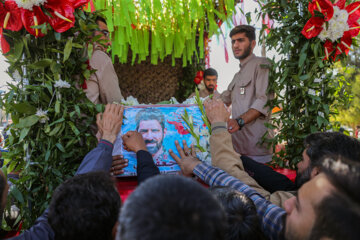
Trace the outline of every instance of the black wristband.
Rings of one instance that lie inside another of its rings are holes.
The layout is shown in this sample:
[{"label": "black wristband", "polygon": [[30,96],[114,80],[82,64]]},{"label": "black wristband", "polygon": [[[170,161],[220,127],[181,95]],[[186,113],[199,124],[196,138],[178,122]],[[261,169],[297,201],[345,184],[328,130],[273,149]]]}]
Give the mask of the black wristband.
[{"label": "black wristband", "polygon": [[212,129],[213,132],[214,130],[224,128],[222,129],[227,129],[227,127],[225,126],[216,126],[213,128]]}]

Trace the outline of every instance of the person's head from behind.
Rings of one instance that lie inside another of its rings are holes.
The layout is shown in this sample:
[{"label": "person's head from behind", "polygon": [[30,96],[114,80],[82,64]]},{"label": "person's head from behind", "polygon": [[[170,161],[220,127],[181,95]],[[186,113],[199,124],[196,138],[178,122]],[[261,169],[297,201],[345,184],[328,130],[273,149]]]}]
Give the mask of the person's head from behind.
[{"label": "person's head from behind", "polygon": [[98,42],[100,43],[98,47],[102,47],[101,48],[104,52],[110,46],[111,46],[110,34],[108,29],[106,21],[103,17],[99,16],[97,16],[95,21],[98,26],[99,29],[94,31],[94,36],[99,36],[99,38]]},{"label": "person's head from behind", "polygon": [[4,210],[6,205],[8,192],[9,188],[9,186],[7,182],[7,180],[4,174],[0,168],[0,217],[2,218]]},{"label": "person's head from behind", "polygon": [[165,124],[165,118],[163,113],[159,109],[153,108],[147,108],[140,110],[137,114],[135,118],[136,126],[136,131],[142,134],[144,140],[147,148],[149,152],[153,155],[157,153],[162,147],[163,140],[166,133]]},{"label": "person's head from behind", "polygon": [[230,35],[232,46],[233,53],[235,58],[241,60],[245,59],[252,54],[253,50],[255,47],[256,43],[256,39],[255,28],[249,25],[238,25],[231,30]]},{"label": "person's head from behind", "polygon": [[192,180],[181,176],[159,175],[147,180],[138,187],[130,196],[125,203],[121,211],[119,222],[118,239],[125,240],[181,240],[185,239],[194,240],[211,240],[224,239],[226,224],[225,214],[219,203],[209,191],[198,183]]},{"label": "person's head from behind", "polygon": [[360,161],[360,142],[353,138],[338,132],[319,132],[308,135],[305,139],[304,142],[305,149],[302,155],[302,160],[297,165],[297,172],[296,183],[298,187],[308,181],[315,176],[321,171],[322,161],[324,156],[329,154],[338,155],[353,161]]},{"label": "person's head from behind", "polygon": [[261,240],[265,238],[261,230],[260,221],[253,201],[244,194],[238,191],[228,187],[218,186],[209,189],[222,205],[225,211],[227,218],[227,228],[225,240],[239,240],[246,239]]},{"label": "person's head from behind", "polygon": [[55,234],[55,240],[88,240],[92,239],[96,240],[100,239],[109,240],[114,239],[121,202],[120,197],[115,187],[113,180],[109,174],[104,172],[94,172],[86,174],[78,175],[66,181],[57,188],[54,193],[50,204],[49,211],[48,221]]},{"label": "person's head from behind", "polygon": [[213,93],[217,85],[218,74],[216,70],[212,68],[209,68],[204,71],[204,83],[207,90],[211,93]]},{"label": "person's head from behind", "polygon": [[322,162],[323,166],[322,172],[301,187],[296,197],[290,199],[285,202],[285,209],[287,213],[285,235],[286,239],[308,239],[312,240],[319,239],[341,239],[354,240],[359,238],[360,234],[360,163],[344,159],[341,157],[325,157]]}]

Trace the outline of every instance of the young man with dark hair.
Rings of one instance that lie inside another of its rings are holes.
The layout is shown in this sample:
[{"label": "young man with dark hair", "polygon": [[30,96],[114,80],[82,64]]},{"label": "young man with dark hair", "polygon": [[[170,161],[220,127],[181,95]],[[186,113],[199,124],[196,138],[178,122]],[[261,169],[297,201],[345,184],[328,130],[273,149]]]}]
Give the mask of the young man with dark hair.
[{"label": "young man with dark hair", "polygon": [[132,193],[125,203],[120,214],[119,222],[118,239],[125,240],[181,240],[185,239],[208,240],[220,240],[224,239],[226,217],[223,210],[218,202],[212,194],[197,182],[180,176],[164,175],[158,175],[147,180]]},{"label": "young man with dark hair", "polygon": [[55,240],[82,240],[97,239],[110,240],[115,239],[118,215],[121,204],[120,198],[113,181],[108,172],[92,172],[90,173],[78,175],[66,181],[57,188],[54,193],[49,208],[49,212],[48,221],[55,234]]},{"label": "young man with dark hair", "polygon": [[233,144],[235,149],[239,154],[247,156],[259,162],[265,163],[271,161],[272,155],[272,149],[268,147],[266,143],[259,144],[262,137],[268,131],[268,137],[272,137],[272,131],[265,126],[265,123],[269,122],[271,115],[270,107],[266,106],[268,100],[273,98],[273,93],[268,93],[267,90],[269,82],[269,61],[265,58],[255,56],[253,53],[256,43],[255,36],[255,28],[248,25],[238,25],[230,33],[233,53],[236,59],[240,60],[240,71],[236,73],[232,81],[229,85],[226,91],[221,94],[221,98],[226,105],[232,104],[232,118],[228,122],[228,131],[232,134]]},{"label": "young man with dark hair", "polygon": [[[269,167],[256,162],[251,159],[247,161],[242,161],[239,154],[234,151],[232,144],[231,137],[226,128],[226,123],[230,115],[220,100],[209,100],[204,103],[207,116],[211,124],[212,129],[212,133],[210,137],[210,141],[212,160],[212,165],[220,168],[240,180],[254,189],[269,201],[279,206],[283,206],[284,202],[288,199],[294,196],[298,187],[293,186],[290,192],[278,189],[274,186],[285,186],[278,183],[285,180],[290,181],[283,175],[277,173]],[[354,161],[359,161],[360,157],[360,143],[354,139],[339,133],[313,133],[308,136],[305,141],[305,149],[303,153],[303,160],[298,165],[297,178],[297,182],[307,182],[321,172],[321,157],[328,154],[336,154]],[[248,172],[250,167],[252,173],[250,178]],[[306,155],[308,150],[310,156]]]},{"label": "young man with dark hair", "polygon": [[[360,163],[349,161],[341,158],[332,158],[326,157],[322,162],[323,171],[300,188],[297,195],[286,201],[284,209],[277,206],[268,201],[261,195],[253,189],[238,179],[236,179],[220,169],[208,165],[202,162],[191,155],[185,155],[184,151],[189,152],[189,148],[185,145],[184,150],[176,143],[180,158],[170,150],[171,155],[178,163],[181,168],[184,175],[189,176],[195,175],[211,186],[228,186],[243,193],[253,200],[256,206],[257,212],[261,220],[261,226],[265,236],[271,239],[306,240],[304,239],[344,239],[357,240],[360,235],[360,195],[358,190],[360,186]],[[324,205],[330,208],[323,208]]]},{"label": "young man with dark hair", "polygon": [[[202,98],[205,98],[212,94],[214,96],[213,97],[217,98],[221,96],[220,95],[218,91],[216,89],[218,77],[218,74],[216,70],[212,68],[209,68],[204,71],[203,80],[205,87],[205,89],[201,89],[199,92],[199,96]],[[191,98],[193,97],[197,94],[194,92],[188,97]]]},{"label": "young man with dark hair", "polygon": [[221,204],[225,211],[227,218],[227,230],[225,236],[225,240],[236,240],[243,239],[262,240],[266,239],[264,235],[261,230],[259,218],[256,211],[256,208],[252,200],[244,194],[238,191],[228,187],[220,186],[210,187],[210,192],[214,195]]},{"label": "young man with dark hair", "polygon": [[86,82],[86,89],[84,90],[89,100],[96,104],[104,104],[111,103],[115,102],[120,103],[123,98],[120,89],[119,85],[119,81],[112,62],[111,58],[107,52],[107,50],[111,45],[110,35],[105,19],[99,16],[96,19],[99,29],[94,31],[94,36],[99,36],[98,42],[94,44],[94,50],[91,58],[89,64],[92,69],[97,70],[90,77]]}]

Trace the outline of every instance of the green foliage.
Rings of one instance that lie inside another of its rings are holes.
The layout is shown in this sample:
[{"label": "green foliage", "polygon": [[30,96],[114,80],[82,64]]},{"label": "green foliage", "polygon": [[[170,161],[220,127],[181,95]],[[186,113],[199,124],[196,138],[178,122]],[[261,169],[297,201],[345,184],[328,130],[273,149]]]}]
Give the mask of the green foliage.
[{"label": "green foliage", "polygon": [[[275,26],[265,38],[267,49],[276,51],[280,60],[272,59],[272,67],[270,75],[270,82],[269,91],[273,91],[276,95],[275,99],[269,102],[270,107],[278,106],[283,109],[273,117],[273,128],[279,128],[280,132],[271,140],[274,148],[277,143],[285,142],[286,150],[275,157],[275,163],[281,167],[286,166],[294,167],[297,162],[301,160],[301,154],[304,148],[303,141],[308,134],[319,131],[323,131],[331,127],[329,121],[329,117],[336,113],[337,106],[346,104],[349,96],[340,92],[341,86],[348,83],[340,74],[335,75],[332,71],[333,66],[333,62],[322,60],[325,56],[323,44],[319,38],[306,39],[301,33],[302,29],[307,21],[311,16],[307,8],[309,0],[288,1],[268,0],[263,2],[262,12],[259,15],[267,13],[276,22]],[[264,24],[262,31],[267,27]],[[333,104],[337,100],[336,105]],[[267,141],[265,137],[263,141]]]},{"label": "green foliage", "polygon": [[115,0],[111,1],[103,0],[94,0],[95,8],[99,10],[105,9],[104,14],[113,39],[112,51],[114,56],[117,55],[121,63],[127,62],[129,49],[132,51],[132,64],[136,61],[140,62],[145,60],[149,55],[151,58],[151,63],[156,65],[159,59],[163,60],[166,56],[171,55],[173,66],[176,58],[182,58],[184,66],[193,61],[193,55],[198,59],[204,59],[204,33],[209,33],[208,37],[220,33],[218,26],[219,21],[226,22],[232,15],[235,9],[235,0],[229,0],[210,1],[206,0],[143,0],[139,1],[127,0]]},{"label": "green foliage", "polygon": [[[12,191],[12,196],[20,209],[26,228],[32,225],[34,221],[47,207],[55,188],[63,181],[74,174],[83,157],[96,145],[96,138],[91,134],[90,127],[95,123],[96,106],[89,101],[79,86],[90,76],[87,63],[88,57],[88,49],[87,45],[92,46],[90,42],[93,32],[96,27],[95,20],[96,14],[85,14],[78,8],[75,13],[76,21],[75,27],[62,34],[49,30],[44,38],[35,38],[24,30],[17,32],[4,31],[13,47],[7,56],[10,66],[8,70],[9,74],[18,81],[14,84],[8,84],[9,90],[5,95],[1,96],[2,107],[12,118],[11,134],[6,143],[10,153],[4,153],[5,162],[8,166],[8,171],[20,172],[20,177]],[[54,86],[55,81],[61,79],[70,84],[71,88],[59,88]],[[46,116],[40,116],[36,114],[40,108],[47,112]]]},{"label": "green foliage", "polygon": [[345,79],[347,79],[348,83],[340,88],[339,92],[341,95],[350,93],[350,97],[351,101],[350,103],[338,109],[339,114],[331,118],[332,120],[337,121],[342,125],[346,125],[351,127],[355,130],[356,126],[360,124],[360,73],[356,65],[344,67],[342,67],[337,63],[336,68],[339,72],[343,74]]}]

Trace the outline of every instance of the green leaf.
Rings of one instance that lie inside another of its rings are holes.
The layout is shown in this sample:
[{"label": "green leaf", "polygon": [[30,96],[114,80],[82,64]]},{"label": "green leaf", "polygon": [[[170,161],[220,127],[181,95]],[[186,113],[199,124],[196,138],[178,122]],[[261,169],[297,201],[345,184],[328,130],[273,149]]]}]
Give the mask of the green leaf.
[{"label": "green leaf", "polygon": [[22,118],[20,119],[18,124],[15,124],[15,128],[27,128],[32,126],[38,122],[39,121],[39,117],[35,115],[32,115],[25,118]]},{"label": "green leaf", "polygon": [[52,59],[45,59],[41,60],[33,64],[28,65],[29,68],[32,69],[43,69],[51,65],[53,61]]},{"label": "green leaf", "polygon": [[11,62],[17,62],[21,57],[23,52],[24,44],[24,43],[21,38],[21,40],[16,40],[13,47],[11,47],[11,49],[7,57]]},{"label": "green leaf", "polygon": [[50,127],[58,123],[60,123],[66,120],[63,118],[61,118],[53,122],[49,125]]},{"label": "green leaf", "polygon": [[56,146],[61,152],[66,152],[64,148],[61,143],[57,143]]},{"label": "green leaf", "polygon": [[60,101],[57,100],[55,104],[55,111],[57,114],[60,113]]},{"label": "green leaf", "polygon": [[76,136],[80,135],[80,131],[78,130],[73,122],[67,122],[70,126],[72,130]]},{"label": "green leaf", "polygon": [[22,194],[16,186],[17,185],[13,185],[11,188],[10,195],[14,197],[15,199],[21,203],[24,203],[24,199]]},{"label": "green leaf", "polygon": [[21,142],[28,134],[30,130],[30,128],[23,128],[20,133],[20,137],[19,142]]},{"label": "green leaf", "polygon": [[45,155],[45,161],[48,161],[51,153],[50,149],[49,151],[48,149]]},{"label": "green leaf", "polygon": [[91,59],[93,52],[93,44],[89,44],[88,47],[88,58]]},{"label": "green leaf", "polygon": [[15,104],[12,106],[16,111],[20,113],[27,114],[31,115],[36,113],[37,109],[33,106],[28,103],[18,103],[20,104]]},{"label": "green leaf", "polygon": [[52,136],[53,136],[57,134],[61,128],[62,126],[62,124],[59,124],[47,135]]},{"label": "green leaf", "polygon": [[67,59],[68,60],[69,57],[71,53],[72,49],[72,44],[73,38],[71,37],[67,42],[64,49],[64,54],[63,61],[64,63]]}]

